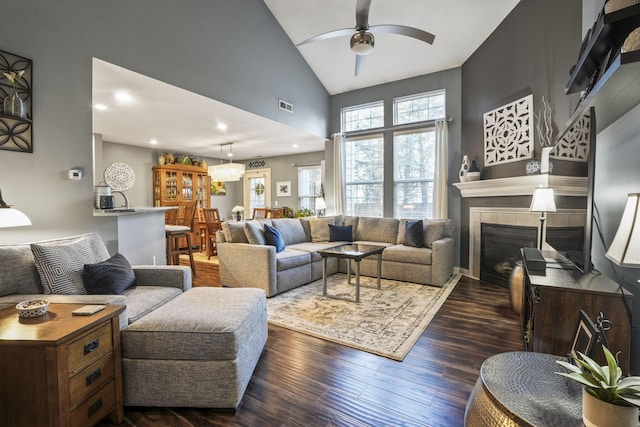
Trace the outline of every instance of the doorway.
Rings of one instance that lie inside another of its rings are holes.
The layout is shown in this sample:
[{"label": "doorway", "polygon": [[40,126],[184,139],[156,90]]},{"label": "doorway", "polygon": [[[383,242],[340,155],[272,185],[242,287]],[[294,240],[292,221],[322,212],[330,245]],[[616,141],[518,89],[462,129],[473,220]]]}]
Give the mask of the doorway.
[{"label": "doorway", "polygon": [[253,217],[253,208],[268,208],[271,204],[271,172],[269,167],[264,169],[258,169],[245,172],[244,179],[244,195],[245,219],[249,219]]}]

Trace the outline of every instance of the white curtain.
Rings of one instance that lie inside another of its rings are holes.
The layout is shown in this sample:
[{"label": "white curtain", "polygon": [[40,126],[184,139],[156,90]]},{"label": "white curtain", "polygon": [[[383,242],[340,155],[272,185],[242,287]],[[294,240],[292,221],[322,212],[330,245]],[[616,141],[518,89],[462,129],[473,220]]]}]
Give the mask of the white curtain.
[{"label": "white curtain", "polygon": [[434,219],[448,218],[448,206],[447,202],[448,186],[448,161],[447,157],[448,137],[448,124],[446,119],[440,119],[436,121],[435,128],[436,157],[435,162],[434,196],[433,205],[433,211]]},{"label": "white curtain", "polygon": [[334,215],[342,215],[344,211],[344,197],[343,193],[344,175],[344,158],[343,158],[345,139],[344,134],[336,133],[332,135],[333,149],[333,184],[334,206]]}]

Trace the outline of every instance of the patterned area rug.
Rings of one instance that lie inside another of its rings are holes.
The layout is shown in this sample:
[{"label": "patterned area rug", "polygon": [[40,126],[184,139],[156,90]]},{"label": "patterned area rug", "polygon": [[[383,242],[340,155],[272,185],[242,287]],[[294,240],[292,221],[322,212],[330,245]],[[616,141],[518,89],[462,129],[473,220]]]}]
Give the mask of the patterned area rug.
[{"label": "patterned area rug", "polygon": [[[360,303],[351,302],[322,296],[322,279],[267,299],[268,322],[313,336],[400,361],[406,356],[460,279],[461,274],[454,274],[442,288],[383,279],[381,283],[381,291],[375,288],[376,278],[361,277]],[[346,284],[346,274],[334,274],[328,278],[328,294],[351,298],[355,297],[355,286]]]}]

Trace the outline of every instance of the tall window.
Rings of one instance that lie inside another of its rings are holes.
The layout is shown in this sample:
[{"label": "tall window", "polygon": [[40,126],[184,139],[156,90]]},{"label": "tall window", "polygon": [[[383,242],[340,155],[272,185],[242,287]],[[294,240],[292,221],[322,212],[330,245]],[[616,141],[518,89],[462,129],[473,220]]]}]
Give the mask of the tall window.
[{"label": "tall window", "polygon": [[383,216],[383,186],[384,164],[384,144],[383,135],[378,135],[355,139],[347,139],[345,149],[345,215],[379,217]]},{"label": "tall window", "polygon": [[304,167],[298,167],[298,195],[299,201],[298,203],[299,209],[306,208],[315,211],[315,198],[320,196],[321,182],[321,165],[316,166]]},{"label": "tall window", "polygon": [[382,101],[366,104],[342,109],[342,132],[352,132],[384,127],[384,105]]},{"label": "tall window", "polygon": [[444,90],[430,92],[398,98],[394,98],[394,125],[398,125],[433,120],[445,117],[446,107],[445,103],[446,99]]},{"label": "tall window", "polygon": [[414,131],[394,134],[394,218],[433,218],[433,190],[435,170],[435,132],[432,128],[426,130]]}]

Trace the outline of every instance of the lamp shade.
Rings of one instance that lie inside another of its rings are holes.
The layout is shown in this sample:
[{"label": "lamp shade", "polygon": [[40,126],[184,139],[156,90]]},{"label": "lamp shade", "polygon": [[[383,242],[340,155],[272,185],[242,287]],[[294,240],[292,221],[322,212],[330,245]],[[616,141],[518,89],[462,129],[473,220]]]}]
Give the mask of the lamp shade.
[{"label": "lamp shade", "polygon": [[326,202],[324,198],[322,197],[317,197],[315,200],[315,209],[318,210],[323,210],[327,208]]},{"label": "lamp shade", "polygon": [[530,209],[531,212],[556,212],[556,207],[554,197],[554,192],[552,188],[535,188],[534,191]]},{"label": "lamp shade", "polygon": [[1,191],[0,192],[0,228],[14,227],[31,225],[32,224],[29,218],[22,212],[18,210],[11,207],[10,205],[6,204],[2,198]]},{"label": "lamp shade", "polygon": [[208,168],[208,172],[214,182],[220,182],[239,181],[244,174],[245,168],[244,164],[230,162],[218,165],[210,166]]},{"label": "lamp shade", "polygon": [[632,193],[628,195],[627,202],[616,234],[605,256],[619,266],[628,267],[640,268],[640,193]]}]

